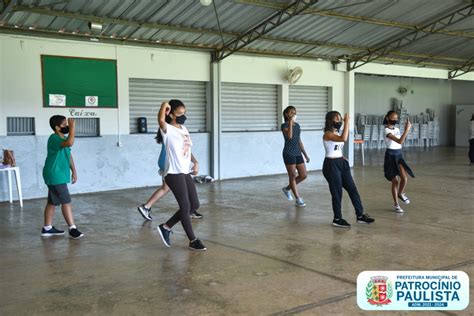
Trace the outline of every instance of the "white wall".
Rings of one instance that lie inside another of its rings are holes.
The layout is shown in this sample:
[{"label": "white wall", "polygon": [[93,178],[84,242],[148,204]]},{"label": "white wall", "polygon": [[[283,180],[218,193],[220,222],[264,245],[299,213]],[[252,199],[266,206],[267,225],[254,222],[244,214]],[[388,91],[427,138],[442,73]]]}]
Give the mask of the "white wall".
[{"label": "white wall", "polygon": [[[453,138],[452,134],[454,122],[451,104],[452,104],[452,96],[451,81],[440,79],[410,78],[404,77],[388,77],[369,75],[357,74],[355,84],[355,112],[360,113],[378,115],[384,115],[387,111],[392,109],[391,99],[396,98],[403,101],[403,106],[408,109],[409,114],[414,114],[425,113],[427,108],[435,109],[435,115],[439,117],[440,123],[440,145],[451,145]],[[399,86],[408,87],[408,93],[404,96],[399,94],[397,90]]]},{"label": "white wall", "polygon": [[[87,109],[88,112],[94,112],[100,118],[101,138],[77,138],[72,152],[75,157],[80,180],[77,185],[71,186],[71,192],[76,193],[155,185],[160,184],[161,180],[156,171],[159,147],[150,134],[129,135],[129,96],[128,79],[132,77],[141,78],[209,81],[209,54],[184,51],[109,45],[105,44],[0,35],[0,148],[9,148],[14,150],[22,171],[23,187],[26,198],[40,197],[46,194],[41,174],[46,152],[46,142],[48,135],[52,132],[49,126],[49,117],[54,114],[60,114],[70,117],[69,109],[42,108],[41,62],[39,57],[43,54],[83,57],[116,59],[118,67],[118,109]],[[6,116],[35,116],[36,136],[6,137]],[[208,133],[195,133],[191,134],[196,148],[192,149],[199,160],[202,174],[209,174],[209,154],[210,138]],[[0,175],[0,200],[7,200],[5,177]],[[123,146],[117,147],[119,135]]]},{"label": "white wall", "polygon": [[454,105],[465,104],[474,104],[474,81],[469,81],[459,80],[457,81],[453,81],[452,84],[452,104]]}]

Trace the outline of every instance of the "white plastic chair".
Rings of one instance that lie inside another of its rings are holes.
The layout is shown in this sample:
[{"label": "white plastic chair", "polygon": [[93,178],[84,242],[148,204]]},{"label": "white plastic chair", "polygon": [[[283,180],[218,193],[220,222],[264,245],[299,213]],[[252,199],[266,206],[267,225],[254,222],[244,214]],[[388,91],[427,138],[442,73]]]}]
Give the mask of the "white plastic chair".
[{"label": "white plastic chair", "polygon": [[22,191],[21,186],[21,182],[20,171],[19,167],[7,167],[9,168],[0,169],[0,172],[7,172],[8,176],[9,199],[9,203],[13,203],[12,181],[12,174],[10,173],[14,172],[15,174],[16,183],[19,201],[20,202],[20,206],[23,207]]},{"label": "white plastic chair", "polygon": [[363,132],[363,139],[365,143],[366,144],[368,145],[367,148],[371,148],[371,144],[370,140],[371,134],[371,125],[364,125]]}]

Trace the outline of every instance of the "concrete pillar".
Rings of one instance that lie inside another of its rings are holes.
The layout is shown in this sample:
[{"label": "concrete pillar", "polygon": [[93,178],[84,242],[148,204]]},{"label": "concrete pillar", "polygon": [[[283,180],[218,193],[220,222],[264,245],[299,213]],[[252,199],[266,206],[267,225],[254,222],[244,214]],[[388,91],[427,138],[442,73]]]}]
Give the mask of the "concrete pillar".
[{"label": "concrete pillar", "polygon": [[350,117],[350,122],[349,137],[344,150],[344,155],[348,158],[351,168],[354,164],[354,134],[355,112],[355,73],[352,71],[344,73],[344,113],[348,113]]},{"label": "concrete pillar", "polygon": [[210,66],[211,68],[211,81],[210,85],[211,89],[210,110],[210,127],[211,135],[210,139],[211,143],[210,150],[210,166],[211,176],[218,181],[220,178],[220,156],[221,122],[221,64],[218,62],[211,62]]}]

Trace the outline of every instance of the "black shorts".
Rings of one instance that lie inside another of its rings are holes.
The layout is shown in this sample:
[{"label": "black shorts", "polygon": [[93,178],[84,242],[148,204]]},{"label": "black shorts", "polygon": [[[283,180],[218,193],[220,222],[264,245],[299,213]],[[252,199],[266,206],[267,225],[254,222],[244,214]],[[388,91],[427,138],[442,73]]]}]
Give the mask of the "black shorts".
[{"label": "black shorts", "polygon": [[291,155],[287,155],[283,154],[283,158],[285,165],[296,165],[303,164],[304,162],[303,156],[301,154],[296,156]]},{"label": "black shorts", "polygon": [[48,185],[48,204],[57,206],[63,204],[67,204],[71,203],[71,199],[67,185],[68,184],[61,184],[57,185]]}]

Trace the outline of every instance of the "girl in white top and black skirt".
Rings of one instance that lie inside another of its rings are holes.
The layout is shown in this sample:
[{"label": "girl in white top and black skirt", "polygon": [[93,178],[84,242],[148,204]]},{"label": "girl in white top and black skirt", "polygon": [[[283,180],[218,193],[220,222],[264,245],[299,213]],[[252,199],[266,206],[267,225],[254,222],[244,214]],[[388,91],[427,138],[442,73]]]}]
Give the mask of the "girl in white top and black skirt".
[{"label": "girl in white top and black skirt", "polygon": [[[404,133],[401,135],[399,128],[395,127],[398,122],[398,116],[397,111],[388,111],[383,123],[386,127],[384,132],[385,136],[385,141],[387,149],[385,154],[384,165],[384,174],[386,179],[392,182],[392,195],[394,203],[393,210],[398,213],[403,213],[403,209],[399,206],[398,199],[399,199],[406,204],[411,203],[405,192],[408,176],[414,177],[414,174],[404,159],[402,153],[402,145],[405,140],[412,125],[410,121],[407,120]],[[396,178],[400,176],[400,181]]]},{"label": "girl in white top and black skirt", "polygon": [[344,126],[342,136],[339,132],[342,125],[342,118],[339,112],[335,111],[331,111],[326,114],[326,119],[323,138],[323,142],[325,149],[325,159],[323,165],[323,174],[329,184],[329,188],[332,196],[332,204],[334,215],[332,226],[346,228],[350,228],[350,224],[342,218],[341,205],[343,188],[348,192],[356,213],[358,223],[369,224],[375,220],[364,213],[359,193],[351,175],[349,163],[343,156],[343,148],[344,144],[347,140],[349,131],[349,116],[345,113],[344,120]]},{"label": "girl in white top and black skirt", "polygon": [[[166,223],[159,225],[158,230],[164,244],[169,248],[171,244],[170,237],[172,227],[180,221],[190,242],[188,247],[192,250],[203,251],[207,249],[195,235],[192,227],[190,215],[198,209],[200,205],[195,184],[190,174],[192,158],[191,150],[192,142],[189,133],[184,124],[186,120],[185,111],[186,113],[185,105],[179,100],[172,100],[162,103],[158,116],[159,126],[159,137],[162,137],[164,143],[166,148],[166,155],[164,171],[165,182],[173,193],[179,205],[179,209]],[[198,169],[197,161],[194,160],[193,173],[197,175]]]}]

